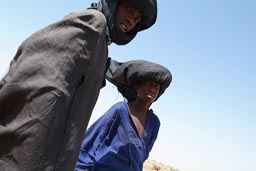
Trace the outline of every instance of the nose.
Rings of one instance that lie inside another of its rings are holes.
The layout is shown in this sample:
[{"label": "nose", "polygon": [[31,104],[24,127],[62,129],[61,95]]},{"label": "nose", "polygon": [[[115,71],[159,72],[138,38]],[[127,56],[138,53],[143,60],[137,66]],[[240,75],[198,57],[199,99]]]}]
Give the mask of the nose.
[{"label": "nose", "polygon": [[160,88],[159,84],[157,83],[150,83],[149,86],[148,86],[151,91],[157,92]]},{"label": "nose", "polygon": [[129,10],[127,17],[126,15],[126,19],[128,22],[130,31],[134,28],[135,28],[136,25],[141,22],[141,15],[139,11],[137,10]]},{"label": "nose", "polygon": [[128,23],[128,28],[129,26],[128,30],[130,31],[135,27],[137,23],[136,19],[132,16],[128,16],[126,19]]}]

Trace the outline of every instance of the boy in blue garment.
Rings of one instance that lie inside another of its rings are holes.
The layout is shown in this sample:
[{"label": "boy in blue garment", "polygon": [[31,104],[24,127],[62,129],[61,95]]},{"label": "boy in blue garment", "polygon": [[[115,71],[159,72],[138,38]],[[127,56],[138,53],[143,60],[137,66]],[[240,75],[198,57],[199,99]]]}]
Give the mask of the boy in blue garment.
[{"label": "boy in blue garment", "polygon": [[165,90],[170,84],[172,77],[170,72],[164,67],[160,65],[146,61],[136,60],[122,63],[111,60],[110,66],[106,74],[107,79],[118,87],[118,89],[128,101],[119,102],[114,105],[89,128],[86,133],[80,150],[80,154],[76,166],[76,171],[82,171],[86,170],[91,171],[141,171],[143,166],[144,161],[148,158],[150,152],[157,137],[160,125],[159,119],[149,107]]}]

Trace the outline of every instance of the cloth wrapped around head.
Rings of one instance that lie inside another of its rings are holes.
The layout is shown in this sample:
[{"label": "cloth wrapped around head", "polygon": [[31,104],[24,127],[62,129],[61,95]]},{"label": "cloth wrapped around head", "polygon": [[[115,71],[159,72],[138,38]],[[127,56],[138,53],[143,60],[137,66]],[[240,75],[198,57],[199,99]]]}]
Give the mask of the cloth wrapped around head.
[{"label": "cloth wrapped around head", "polygon": [[172,80],[172,76],[170,71],[166,68],[163,66],[156,63],[151,62],[143,60],[133,60],[126,62],[119,62],[115,60],[111,59],[110,58],[110,63],[106,73],[105,75],[106,79],[112,83],[116,86],[117,86],[119,92],[129,101],[133,101],[136,99],[137,95],[135,90],[134,87],[135,84],[142,81],[151,80],[158,82],[160,84],[160,88],[158,96],[156,100],[163,94],[166,89],[170,84]]},{"label": "cloth wrapped around head", "polygon": [[148,29],[150,27],[156,22],[157,16],[157,1],[155,0],[126,0],[127,2],[140,11],[142,15],[142,19],[141,23],[130,32],[128,33],[123,33],[120,29],[120,28],[116,26],[116,13],[120,0],[99,0],[97,7],[98,10],[102,12],[105,16],[107,20],[107,23],[110,37],[112,42],[113,42],[119,45],[123,45],[129,43],[136,36],[137,32]]}]

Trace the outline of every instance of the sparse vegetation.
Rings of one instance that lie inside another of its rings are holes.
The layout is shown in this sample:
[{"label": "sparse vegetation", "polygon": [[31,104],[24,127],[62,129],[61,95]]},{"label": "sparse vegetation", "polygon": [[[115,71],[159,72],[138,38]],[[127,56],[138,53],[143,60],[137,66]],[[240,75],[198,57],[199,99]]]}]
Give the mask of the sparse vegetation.
[{"label": "sparse vegetation", "polygon": [[146,169],[149,169],[153,171],[180,171],[180,170],[165,164],[158,162],[157,161],[148,159],[148,161],[147,159],[144,163],[144,166],[142,166]]}]

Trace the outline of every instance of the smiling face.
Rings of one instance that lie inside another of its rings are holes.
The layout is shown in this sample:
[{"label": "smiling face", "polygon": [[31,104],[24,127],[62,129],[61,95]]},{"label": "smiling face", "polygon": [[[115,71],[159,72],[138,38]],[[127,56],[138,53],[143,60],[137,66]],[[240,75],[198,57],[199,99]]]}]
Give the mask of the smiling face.
[{"label": "smiling face", "polygon": [[135,85],[135,89],[137,93],[137,98],[141,100],[150,104],[157,98],[160,90],[160,84],[154,81],[144,81]]},{"label": "smiling face", "polygon": [[127,33],[134,29],[137,24],[141,22],[141,20],[142,16],[139,10],[135,8],[127,2],[125,0],[121,0],[117,9],[116,17],[117,15],[116,22],[117,26],[120,27],[120,30],[125,33]]}]

